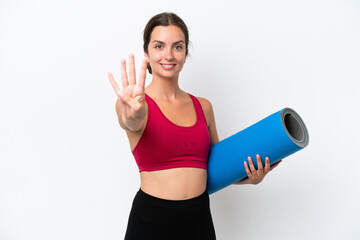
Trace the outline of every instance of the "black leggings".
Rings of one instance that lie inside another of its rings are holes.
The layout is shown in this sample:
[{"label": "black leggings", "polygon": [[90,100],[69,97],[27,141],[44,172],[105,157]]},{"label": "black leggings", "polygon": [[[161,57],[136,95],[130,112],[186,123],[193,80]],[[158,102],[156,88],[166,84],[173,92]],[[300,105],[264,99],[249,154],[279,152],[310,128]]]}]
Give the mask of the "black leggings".
[{"label": "black leggings", "polygon": [[209,205],[209,196],[207,190],[199,196],[190,199],[180,200],[169,200],[155,197],[144,192],[140,187],[134,198],[128,221],[127,229],[125,236],[125,240],[150,240],[154,239],[159,240],[165,239],[170,240],[184,239],[189,240],[193,239],[200,240],[215,240],[216,236]]}]

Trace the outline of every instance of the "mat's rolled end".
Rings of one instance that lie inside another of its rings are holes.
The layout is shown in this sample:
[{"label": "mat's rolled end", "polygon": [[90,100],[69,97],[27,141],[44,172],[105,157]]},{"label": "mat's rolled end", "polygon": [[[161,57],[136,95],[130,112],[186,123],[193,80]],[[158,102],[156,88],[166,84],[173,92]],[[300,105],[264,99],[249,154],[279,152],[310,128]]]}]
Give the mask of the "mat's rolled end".
[{"label": "mat's rolled end", "polygon": [[284,108],[281,113],[281,120],[284,128],[286,132],[292,141],[299,146],[303,148],[307,146],[309,142],[309,135],[306,127],[302,119],[301,118],[293,109],[289,108]]}]

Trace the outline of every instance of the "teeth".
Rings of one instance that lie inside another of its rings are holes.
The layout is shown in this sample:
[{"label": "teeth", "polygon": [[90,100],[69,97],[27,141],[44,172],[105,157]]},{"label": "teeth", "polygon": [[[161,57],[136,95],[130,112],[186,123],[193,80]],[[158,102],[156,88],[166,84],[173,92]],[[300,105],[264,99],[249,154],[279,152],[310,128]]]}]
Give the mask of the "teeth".
[{"label": "teeth", "polygon": [[166,67],[171,67],[175,65],[162,65]]}]

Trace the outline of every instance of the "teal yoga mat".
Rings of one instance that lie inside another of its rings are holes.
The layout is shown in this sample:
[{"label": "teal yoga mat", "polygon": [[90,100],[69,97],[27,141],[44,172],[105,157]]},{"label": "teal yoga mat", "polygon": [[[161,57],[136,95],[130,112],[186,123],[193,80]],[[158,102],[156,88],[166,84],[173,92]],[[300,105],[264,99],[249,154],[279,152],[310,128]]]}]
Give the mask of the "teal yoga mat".
[{"label": "teal yoga mat", "polygon": [[309,136],[305,124],[298,114],[292,108],[286,108],[274,113],[245,129],[211,146],[208,159],[208,171],[207,188],[209,195],[234,183],[247,177],[244,165],[244,161],[248,162],[247,157],[250,155],[257,170],[256,154],[260,155],[263,164],[265,167],[265,157],[269,157],[271,165],[304,148],[309,144]]}]

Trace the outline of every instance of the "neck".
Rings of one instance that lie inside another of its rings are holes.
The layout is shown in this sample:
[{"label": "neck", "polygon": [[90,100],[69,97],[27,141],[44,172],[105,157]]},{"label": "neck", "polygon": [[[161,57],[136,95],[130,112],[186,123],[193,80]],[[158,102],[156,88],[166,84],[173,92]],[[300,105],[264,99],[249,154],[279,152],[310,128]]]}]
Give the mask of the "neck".
[{"label": "neck", "polygon": [[170,100],[175,100],[182,92],[183,91],[179,88],[178,81],[178,74],[176,77],[172,78],[167,78],[161,77],[157,75],[153,75],[153,77],[152,82],[148,85],[147,89],[151,92],[152,96],[158,99],[172,101]]}]

